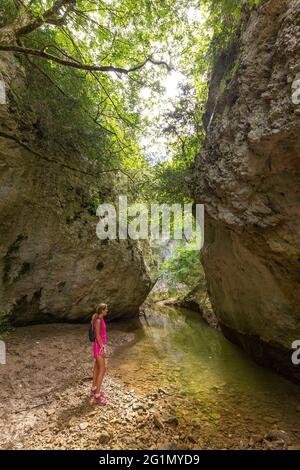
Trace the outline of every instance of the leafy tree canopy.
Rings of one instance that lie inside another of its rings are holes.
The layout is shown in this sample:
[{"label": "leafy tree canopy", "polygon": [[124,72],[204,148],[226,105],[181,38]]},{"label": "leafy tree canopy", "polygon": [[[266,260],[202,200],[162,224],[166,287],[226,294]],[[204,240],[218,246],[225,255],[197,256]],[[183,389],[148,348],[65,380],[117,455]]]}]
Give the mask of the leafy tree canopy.
[{"label": "leafy tree canopy", "polygon": [[[46,146],[56,146],[67,152],[73,151],[79,158],[95,160],[101,169],[125,173],[136,198],[174,200],[190,198],[188,180],[189,168],[200,146],[203,137],[202,116],[207,95],[209,72],[221,48],[228,44],[245,8],[250,8],[258,4],[256,0],[147,0],[2,0],[0,14],[0,51],[13,51],[27,69],[28,85],[23,97],[24,105],[33,107],[38,117],[37,130]],[[162,109],[158,117],[150,113],[161,100],[164,94],[163,80],[175,70],[181,74],[180,92],[170,105]],[[149,158],[149,150],[144,151],[141,142],[146,135],[146,146],[150,147],[153,140],[163,139],[166,151],[163,158]],[[149,98],[142,99],[141,91],[150,89]]]}]

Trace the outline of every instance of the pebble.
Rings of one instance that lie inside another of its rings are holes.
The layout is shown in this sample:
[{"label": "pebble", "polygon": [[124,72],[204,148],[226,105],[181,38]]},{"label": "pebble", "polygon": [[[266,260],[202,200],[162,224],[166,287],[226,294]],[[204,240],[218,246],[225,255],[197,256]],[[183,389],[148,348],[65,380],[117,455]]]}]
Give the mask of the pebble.
[{"label": "pebble", "polygon": [[264,437],[262,434],[256,434],[258,435],[253,435],[251,439],[252,439],[254,445],[255,444],[263,441]]},{"label": "pebble", "polygon": [[287,433],[285,431],[281,430],[274,429],[267,433],[266,437],[264,438],[268,441],[282,441],[286,444],[291,444],[291,440]]},{"label": "pebble", "polygon": [[163,423],[157,414],[154,414],[153,416],[153,420],[156,427],[160,429],[163,429],[164,428],[164,424]]},{"label": "pebble", "polygon": [[278,420],[276,418],[270,417],[265,417],[264,419],[267,423],[272,424],[278,423],[277,422]]},{"label": "pebble", "polygon": [[111,439],[111,435],[107,432],[105,431],[103,431],[97,434],[97,439],[100,444],[104,444],[104,445],[108,443]]},{"label": "pebble", "polygon": [[166,423],[172,425],[178,426],[179,422],[177,417],[175,416],[170,416],[164,419],[165,424]]},{"label": "pebble", "polygon": [[297,444],[294,444],[290,446],[287,447],[287,450],[295,451],[296,450],[300,450],[300,443],[295,443]]},{"label": "pebble", "polygon": [[159,450],[175,450],[177,449],[177,445],[176,442],[168,441],[167,441],[158,445],[157,448]]},{"label": "pebble", "polygon": [[79,424],[79,428],[82,430],[84,430],[88,428],[89,427],[89,423],[87,422],[83,422]]},{"label": "pebble", "polygon": [[14,446],[15,449],[23,449],[24,446],[23,443],[19,442],[20,443],[16,443]]},{"label": "pebble", "polygon": [[145,405],[142,403],[137,403],[133,405],[132,408],[134,411],[141,410],[145,410]]}]

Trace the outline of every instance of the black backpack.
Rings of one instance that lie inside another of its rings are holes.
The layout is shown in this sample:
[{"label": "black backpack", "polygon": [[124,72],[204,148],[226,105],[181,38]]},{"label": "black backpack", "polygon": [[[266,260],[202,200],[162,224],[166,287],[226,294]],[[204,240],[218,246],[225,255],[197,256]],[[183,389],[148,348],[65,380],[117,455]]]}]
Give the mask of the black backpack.
[{"label": "black backpack", "polygon": [[88,334],[89,338],[90,341],[93,342],[95,341],[95,335],[93,322],[94,318],[93,317],[90,323]]}]

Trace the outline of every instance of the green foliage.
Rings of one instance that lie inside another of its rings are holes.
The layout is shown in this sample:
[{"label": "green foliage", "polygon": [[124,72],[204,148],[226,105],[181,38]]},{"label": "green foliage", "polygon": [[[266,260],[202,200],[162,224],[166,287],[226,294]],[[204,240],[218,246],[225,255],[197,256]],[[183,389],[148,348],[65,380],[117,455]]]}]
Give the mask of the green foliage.
[{"label": "green foliage", "polygon": [[[141,104],[141,90],[147,87],[158,102],[163,93],[162,81],[170,73],[165,65],[148,64],[128,74],[115,72],[105,73],[64,66],[55,61],[30,55],[19,55],[27,71],[28,85],[20,97],[17,89],[13,98],[22,102],[25,110],[34,109],[36,134],[47,150],[75,155],[82,160],[92,160],[101,169],[123,174],[121,181],[127,180],[126,191],[130,188],[135,198],[168,202],[190,199],[189,171],[203,139],[202,117],[207,99],[209,74],[222,48],[227,47],[236,31],[243,11],[258,4],[258,0],[145,0],[111,0],[107,2],[92,0],[79,0],[68,2],[49,19],[45,12],[55,4],[55,0],[33,0],[29,1],[1,0],[0,26],[8,26],[20,17],[28,15],[41,24],[18,37],[18,44],[23,47],[47,53],[58,59],[85,65],[112,66],[127,69],[143,63],[149,58],[169,64],[184,76],[179,96],[158,119],[143,116],[141,106],[151,110],[152,101]],[[141,147],[141,138],[152,127],[154,136],[160,136],[166,143],[167,158],[158,162],[149,161]],[[226,88],[226,81],[220,87]]]},{"label": "green foliage", "polygon": [[[203,29],[203,34],[207,37],[201,41],[206,44],[207,51],[205,55],[206,57],[206,62],[211,66],[213,66],[220,53],[220,51],[226,49],[232,40],[234,35],[237,30],[241,17],[242,12],[245,12],[259,4],[261,0],[247,0],[243,1],[239,0],[203,0],[203,3],[208,10],[208,18]],[[201,47],[198,52],[201,54]]]},{"label": "green foliage", "polygon": [[203,271],[200,262],[200,258],[199,251],[190,249],[188,244],[180,244],[175,248],[174,252],[174,256],[165,260],[159,267],[161,274],[167,272],[169,280],[176,286],[177,283],[182,283],[186,285],[191,289],[195,287],[203,276]]},{"label": "green foliage", "polygon": [[[194,159],[200,149],[205,136],[202,120],[208,95],[208,85],[211,72],[221,51],[228,48],[229,44],[236,39],[242,13],[246,13],[258,4],[259,0],[250,0],[243,2],[239,0],[202,0],[194,9],[201,12],[200,16],[201,28],[198,21],[192,22],[185,20],[186,28],[184,45],[186,46],[181,55],[178,48],[177,68],[184,74],[185,78],[180,85],[180,92],[168,111],[162,114],[160,118],[154,124],[145,122],[145,127],[153,126],[152,134],[156,137],[162,136],[167,148],[167,158],[163,161],[150,166],[141,178],[139,188],[142,188],[142,197],[151,200],[156,200],[169,203],[187,201],[192,199],[190,180]],[[235,62],[222,81],[220,86],[222,94],[238,69],[239,64]]]},{"label": "green foliage", "polygon": [[12,0],[1,0],[0,19],[0,27],[4,26],[5,24],[10,23],[14,20],[17,14],[16,3]]},{"label": "green foliage", "polygon": [[165,187],[162,191],[165,200],[169,199],[166,194],[170,194],[172,203],[176,201],[176,194],[181,196],[181,201],[186,201],[191,199],[189,179],[190,168],[199,150],[203,138],[202,117],[204,108],[202,103],[197,98],[196,90],[190,84],[180,85],[180,93],[172,111],[166,112],[163,117],[165,124],[162,131],[169,144],[169,149],[172,156],[171,160],[156,168],[161,176],[161,180],[165,181]]},{"label": "green foliage", "polygon": [[[150,64],[130,74],[108,73],[79,70],[59,64],[53,60],[46,59],[30,55],[19,55],[27,71],[28,83],[22,97],[24,109],[33,109],[37,117],[36,128],[37,135],[47,148],[54,152],[59,151],[72,152],[80,158],[94,160],[104,169],[126,169],[135,172],[146,168],[141,151],[138,133],[141,129],[141,121],[138,107],[140,89],[146,85],[158,91],[160,81],[167,73],[167,66]],[[142,63],[149,58],[157,61],[162,60],[166,63],[172,63],[172,48],[181,42],[185,35],[184,24],[184,15],[189,4],[189,0],[156,0],[152,2],[136,0],[113,0],[108,3],[95,1],[77,0],[71,6],[67,4],[49,22],[44,12],[55,4],[54,0],[34,0],[23,3],[5,0],[2,8],[1,23],[7,26],[15,19],[28,14],[44,24],[21,36],[20,45],[26,48],[44,52],[60,59],[82,64],[130,68]],[[55,23],[66,14],[62,23]]]},{"label": "green foliage", "polygon": [[220,88],[220,89],[222,95],[225,91],[228,85],[234,76],[237,71],[239,67],[239,63],[235,63],[230,69],[222,80],[221,79]]}]

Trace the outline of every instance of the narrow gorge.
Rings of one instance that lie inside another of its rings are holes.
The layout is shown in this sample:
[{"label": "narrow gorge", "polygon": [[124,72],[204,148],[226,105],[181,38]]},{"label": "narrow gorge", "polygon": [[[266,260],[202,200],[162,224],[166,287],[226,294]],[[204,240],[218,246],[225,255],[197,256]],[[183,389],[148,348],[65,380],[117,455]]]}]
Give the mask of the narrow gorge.
[{"label": "narrow gorge", "polygon": [[[165,451],[212,449],[300,450],[300,32],[300,0],[113,0],[100,2],[84,0],[3,0],[0,10],[0,449],[152,450]],[[204,226],[187,236],[187,218],[195,226],[198,206],[204,205]],[[95,320],[106,316],[108,350],[96,330]],[[102,353],[104,386],[93,383],[100,368],[94,349],[96,343]],[[118,197],[125,196],[128,203],[124,233]],[[101,238],[96,228],[100,220],[108,236]],[[152,227],[154,206],[160,210]]]}]

